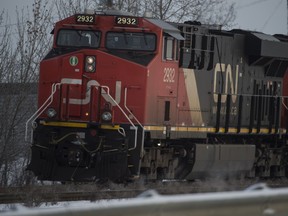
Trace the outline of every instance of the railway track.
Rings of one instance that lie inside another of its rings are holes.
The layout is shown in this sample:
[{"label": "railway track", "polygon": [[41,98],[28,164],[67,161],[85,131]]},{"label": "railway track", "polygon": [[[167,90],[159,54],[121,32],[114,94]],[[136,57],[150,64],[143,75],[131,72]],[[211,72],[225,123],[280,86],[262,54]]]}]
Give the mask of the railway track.
[{"label": "railway track", "polygon": [[42,188],[37,187],[33,188],[33,192],[27,192],[29,193],[22,192],[18,192],[18,190],[13,190],[7,193],[0,193],[0,203],[4,204],[13,203],[23,203],[28,206],[34,206],[41,203],[46,202],[74,201],[83,200],[92,200],[90,201],[102,199],[125,198],[134,197],[138,194],[142,192],[142,190],[113,190],[91,191],[63,191],[57,192],[49,189],[47,191]]},{"label": "railway track", "polygon": [[278,179],[274,180],[235,180],[231,181],[215,180],[206,181],[184,182],[168,181],[145,184],[141,184],[137,183],[133,184],[125,185],[110,184],[105,186],[92,184],[76,185],[55,185],[12,187],[0,188],[0,204],[19,203],[23,203],[27,206],[36,206],[44,202],[76,201],[83,200],[87,200],[94,201],[104,199],[113,199],[132,198],[149,189],[155,189],[160,194],[184,194],[189,193],[212,192],[239,190],[243,190],[249,186],[261,182],[265,182],[268,186],[273,188],[280,187],[288,187],[288,179]]}]

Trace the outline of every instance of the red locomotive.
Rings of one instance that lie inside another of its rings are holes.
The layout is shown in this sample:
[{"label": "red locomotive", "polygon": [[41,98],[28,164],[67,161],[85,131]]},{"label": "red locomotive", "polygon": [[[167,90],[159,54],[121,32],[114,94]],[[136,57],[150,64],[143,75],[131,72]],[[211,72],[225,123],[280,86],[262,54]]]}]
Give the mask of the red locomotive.
[{"label": "red locomotive", "polygon": [[240,30],[224,31],[195,22],[177,23],[170,23],[157,19],[131,16],[115,11],[108,11],[96,14],[77,14],[57,22],[53,31],[54,37],[53,47],[40,64],[40,72],[38,98],[39,110],[27,121],[28,130],[31,122],[33,126],[32,145],[32,158],[28,167],[40,180],[67,181],[96,181],[106,179],[117,181],[136,179],[141,175],[148,179],[192,179],[218,175],[224,176],[237,175],[269,177],[270,176],[287,176],[288,161],[286,111],[288,101],[282,94],[283,78],[288,66],[288,38],[280,34],[275,36]]}]

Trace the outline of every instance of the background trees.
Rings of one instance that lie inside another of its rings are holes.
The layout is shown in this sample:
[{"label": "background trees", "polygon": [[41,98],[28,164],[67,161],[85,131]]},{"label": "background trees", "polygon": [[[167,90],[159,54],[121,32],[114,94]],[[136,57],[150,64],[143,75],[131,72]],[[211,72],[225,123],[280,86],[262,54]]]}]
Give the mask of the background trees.
[{"label": "background trees", "polygon": [[34,1],[32,12],[25,10],[17,11],[17,19],[16,23],[9,23],[9,17],[3,10],[0,17],[1,32],[0,35],[0,186],[19,185],[29,183],[31,179],[29,175],[25,170],[29,157],[29,144],[24,142],[24,133],[26,121],[36,108],[37,97],[37,86],[36,86],[39,62],[44,56],[50,46],[51,38],[47,34],[46,29],[52,25],[48,22],[51,18],[51,9],[41,0]]},{"label": "background trees", "polygon": [[85,0],[81,1],[73,0],[53,0],[57,10],[57,18],[63,18],[73,14],[83,12],[85,8],[100,10],[110,8],[129,12],[137,16],[143,16],[145,12],[151,12],[154,18],[175,22],[183,22],[189,20],[195,21],[196,20],[206,24],[214,24],[221,25],[225,27],[229,27],[234,24],[235,16],[234,3],[228,3],[227,0],[189,0],[191,1],[183,0],[113,0]]},{"label": "background trees", "polygon": [[97,10],[114,9],[126,11],[138,16],[142,16],[146,12],[151,12],[153,17],[169,21],[178,22],[182,22],[188,20],[197,20],[203,23],[216,24],[227,26],[233,24],[235,13],[233,4],[228,4],[226,0],[156,0],[114,0],[113,4],[111,0],[56,0],[52,1],[44,0],[34,0],[31,12],[28,9],[16,10],[17,18],[16,23],[11,23],[8,14],[4,11],[0,11],[0,186],[21,185],[30,183],[34,180],[29,173],[25,171],[29,158],[29,143],[24,143],[24,138],[25,122],[32,114],[36,110],[37,96],[37,86],[39,63],[41,59],[45,56],[51,46],[52,38],[49,33],[54,28],[52,23],[76,13],[82,13],[87,8]]}]

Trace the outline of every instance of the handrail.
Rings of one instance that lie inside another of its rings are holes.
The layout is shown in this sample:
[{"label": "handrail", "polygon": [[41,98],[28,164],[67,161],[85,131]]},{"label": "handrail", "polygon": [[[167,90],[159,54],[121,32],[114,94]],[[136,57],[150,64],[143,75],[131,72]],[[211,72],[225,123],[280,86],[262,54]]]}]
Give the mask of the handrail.
[{"label": "handrail", "polygon": [[[44,111],[53,101],[53,97],[56,92],[58,86],[59,86],[64,83],[53,83],[51,88],[51,92],[50,96],[47,99],[35,113],[26,121],[25,136],[25,141],[28,141],[28,135],[29,127],[29,123],[33,122],[32,123],[31,128],[33,125],[33,124],[35,121]],[[125,112],[122,108],[115,100],[110,94],[110,90],[108,86],[101,86],[101,85],[97,83],[92,86],[100,87],[101,89],[101,95],[107,100],[107,99],[111,101],[117,106],[124,116],[129,122],[132,126],[135,131],[134,147],[127,149],[130,151],[136,149],[137,145],[137,135],[138,129]],[[33,139],[33,129],[31,132],[31,141],[30,139],[31,143]],[[138,120],[136,120],[139,125],[143,128],[143,127]],[[107,98],[105,98],[106,97],[102,95],[105,94],[109,97]],[[134,118],[134,115],[129,111],[133,116]],[[105,90],[106,88],[106,92]]]},{"label": "handrail", "polygon": [[[129,117],[116,101],[114,99],[110,94],[109,91],[109,87],[107,86],[100,86],[101,88],[105,88],[107,89],[107,93],[105,92],[103,93],[108,95],[110,100],[112,100],[113,104],[115,104],[119,109],[122,113],[132,126],[135,131],[135,133],[134,146],[132,148],[128,149],[130,151],[136,149],[137,145],[137,133],[138,129],[135,125],[131,120]],[[102,95],[102,92],[101,93]]]},{"label": "handrail", "polygon": [[136,121],[144,130],[144,127],[143,126],[140,122],[135,116],[129,109],[127,106],[127,102],[126,104],[127,100],[127,88],[128,90],[127,86],[124,91],[124,106],[129,113]]},{"label": "handrail", "polygon": [[[56,87],[61,85],[61,83],[53,83],[51,87],[51,93],[50,95],[47,99],[33,115],[26,121],[25,130],[25,139],[26,143],[28,141],[28,137],[29,123],[32,122],[31,128],[33,125],[33,124],[35,121],[44,111],[53,101],[53,97],[57,89],[58,88]],[[33,129],[31,132],[31,141],[30,139],[31,143],[33,139]]]},{"label": "handrail", "polygon": [[141,146],[141,151],[145,150],[144,149],[144,137],[145,133],[144,135],[145,130],[144,127],[136,117],[130,110],[127,106],[127,94],[128,88],[126,87],[124,91],[124,106],[125,108],[129,113],[136,121],[139,124],[143,131],[142,135]]}]

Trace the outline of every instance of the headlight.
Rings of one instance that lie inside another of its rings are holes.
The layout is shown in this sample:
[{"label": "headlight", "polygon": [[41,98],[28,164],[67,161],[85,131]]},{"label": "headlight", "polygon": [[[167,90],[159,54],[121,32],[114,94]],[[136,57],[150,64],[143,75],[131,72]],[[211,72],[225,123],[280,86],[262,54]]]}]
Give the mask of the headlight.
[{"label": "headlight", "polygon": [[86,71],[89,72],[93,72],[95,70],[93,66],[94,65],[89,65],[86,67]]},{"label": "headlight", "polygon": [[96,60],[92,57],[91,56],[87,56],[86,58],[86,62],[89,64],[93,64],[95,61]]},{"label": "headlight", "polygon": [[85,61],[85,71],[88,72],[95,72],[96,63],[96,59],[95,56],[86,56]]},{"label": "headlight", "polygon": [[106,111],[104,112],[103,112],[101,116],[102,120],[108,122],[106,121],[111,121],[112,120],[112,116],[111,112]]},{"label": "headlight", "polygon": [[56,116],[57,114],[56,110],[53,108],[48,108],[46,112],[47,116],[50,118],[52,118]]}]

